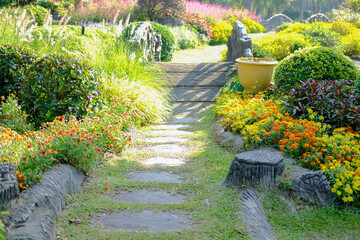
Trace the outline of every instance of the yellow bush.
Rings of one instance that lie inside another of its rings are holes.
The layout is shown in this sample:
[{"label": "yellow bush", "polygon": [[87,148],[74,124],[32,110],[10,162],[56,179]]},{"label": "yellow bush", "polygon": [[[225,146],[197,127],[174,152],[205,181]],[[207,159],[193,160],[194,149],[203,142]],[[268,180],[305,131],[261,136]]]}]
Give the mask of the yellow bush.
[{"label": "yellow bush", "polygon": [[265,32],[266,30],[264,26],[259,23],[256,22],[250,19],[246,18],[245,18],[240,21],[244,24],[247,31],[247,33],[258,33]]},{"label": "yellow bush", "polygon": [[344,54],[347,55],[359,55],[360,53],[360,31],[359,29],[353,31],[349,34],[342,37],[341,39],[341,43],[343,47]]},{"label": "yellow bush", "polygon": [[216,23],[213,28],[212,30],[213,34],[212,41],[217,42],[226,42],[228,38],[231,34],[232,28],[233,28],[231,22],[229,21],[221,21],[217,23]]},{"label": "yellow bush", "polygon": [[353,31],[357,29],[356,28],[353,24],[343,21],[338,20],[331,23],[329,24],[331,25],[330,30],[331,30],[343,36],[349,34]]},{"label": "yellow bush", "polygon": [[255,39],[254,42],[255,43],[263,47],[272,53],[276,60],[281,60],[295,51],[301,48],[303,48],[310,45],[311,44],[305,41],[305,36],[301,34],[294,32],[292,32],[288,34],[279,34],[271,36],[270,35]]},{"label": "yellow bush", "polygon": [[277,34],[284,34],[295,33],[293,32],[297,33],[300,33],[309,28],[310,25],[308,24],[296,22],[296,23],[291,24],[290,26],[285,29],[278,32]]}]

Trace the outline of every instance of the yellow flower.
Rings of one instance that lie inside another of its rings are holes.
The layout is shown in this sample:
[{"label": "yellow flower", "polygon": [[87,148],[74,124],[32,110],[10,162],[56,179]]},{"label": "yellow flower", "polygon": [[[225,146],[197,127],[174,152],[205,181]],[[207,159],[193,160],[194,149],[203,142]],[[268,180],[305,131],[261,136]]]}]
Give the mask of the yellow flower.
[{"label": "yellow flower", "polygon": [[341,191],[337,191],[337,195],[340,196],[342,194]]}]

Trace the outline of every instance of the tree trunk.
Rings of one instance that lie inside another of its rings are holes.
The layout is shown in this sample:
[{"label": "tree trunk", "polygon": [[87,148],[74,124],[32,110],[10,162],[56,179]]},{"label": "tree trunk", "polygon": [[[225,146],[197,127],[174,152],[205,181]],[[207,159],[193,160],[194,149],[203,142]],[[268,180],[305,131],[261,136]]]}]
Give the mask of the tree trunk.
[{"label": "tree trunk", "polygon": [[83,0],[76,0],[74,1],[75,9],[76,11],[81,10],[83,5]]},{"label": "tree trunk", "polygon": [[300,0],[300,4],[299,17],[302,21],[304,17],[304,10],[305,0]]}]

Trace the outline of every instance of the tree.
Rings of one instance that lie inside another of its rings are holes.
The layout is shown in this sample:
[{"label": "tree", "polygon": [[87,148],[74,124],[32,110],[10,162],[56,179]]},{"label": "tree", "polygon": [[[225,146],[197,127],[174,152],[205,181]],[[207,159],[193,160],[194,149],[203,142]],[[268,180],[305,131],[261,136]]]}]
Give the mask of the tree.
[{"label": "tree", "polygon": [[348,0],[344,3],[347,3],[345,4],[354,11],[360,11],[360,0]]},{"label": "tree", "polygon": [[139,0],[135,11],[137,15],[140,15],[150,20],[154,20],[164,14],[170,14],[175,13],[182,14],[186,13],[186,5],[184,0]]}]

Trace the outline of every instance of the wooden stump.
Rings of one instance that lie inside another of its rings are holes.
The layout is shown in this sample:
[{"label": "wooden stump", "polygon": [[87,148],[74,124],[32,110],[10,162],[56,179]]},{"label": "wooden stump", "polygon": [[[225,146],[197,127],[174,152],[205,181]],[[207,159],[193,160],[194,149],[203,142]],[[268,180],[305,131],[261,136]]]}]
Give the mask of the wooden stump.
[{"label": "wooden stump", "polygon": [[283,155],[280,153],[271,149],[264,148],[251,151],[241,153],[236,155],[231,165],[230,170],[223,184],[226,185],[233,185],[237,186],[248,185],[253,186],[259,183],[264,187],[268,187],[273,186],[276,182],[276,178],[284,172],[285,166],[283,162]]}]

